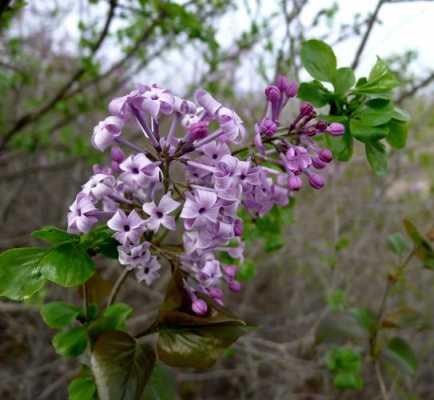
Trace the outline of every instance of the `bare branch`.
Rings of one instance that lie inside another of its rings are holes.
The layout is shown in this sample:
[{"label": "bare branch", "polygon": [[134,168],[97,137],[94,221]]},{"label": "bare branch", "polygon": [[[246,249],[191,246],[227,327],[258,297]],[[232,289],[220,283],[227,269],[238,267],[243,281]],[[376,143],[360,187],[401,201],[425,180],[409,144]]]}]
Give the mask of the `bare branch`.
[{"label": "bare branch", "polygon": [[377,19],[377,17],[382,5],[387,1],[385,0],[379,0],[375,9],[368,23],[367,29],[365,33],[357,50],[354,60],[352,64],[352,69],[356,69],[360,61],[360,58],[366,46],[367,42],[372,30],[374,24]]},{"label": "bare branch", "polygon": [[[54,107],[56,103],[64,98],[68,91],[74,84],[86,71],[84,67],[80,67],[71,77],[59,90],[55,96],[39,109],[24,115],[18,119],[12,128],[1,138],[0,147],[0,152],[2,152],[12,137],[30,123],[34,122],[38,120]],[[114,16],[114,12],[117,5],[117,0],[111,0],[109,9],[104,26],[97,40],[93,46],[91,52],[90,57],[93,57],[102,45],[107,36]]]}]

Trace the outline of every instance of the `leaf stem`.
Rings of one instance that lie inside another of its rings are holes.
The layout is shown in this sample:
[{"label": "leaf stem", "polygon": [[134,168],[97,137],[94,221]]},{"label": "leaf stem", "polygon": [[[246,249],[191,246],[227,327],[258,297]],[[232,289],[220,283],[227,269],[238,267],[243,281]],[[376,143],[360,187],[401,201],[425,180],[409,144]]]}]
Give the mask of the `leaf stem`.
[{"label": "leaf stem", "polygon": [[88,292],[87,283],[84,283],[82,286],[83,303],[85,320],[87,321],[88,319]]},{"label": "leaf stem", "polygon": [[130,271],[126,269],[120,274],[120,275],[114,285],[111,292],[107,302],[107,307],[111,306],[115,301],[120,289],[122,285],[126,279]]}]

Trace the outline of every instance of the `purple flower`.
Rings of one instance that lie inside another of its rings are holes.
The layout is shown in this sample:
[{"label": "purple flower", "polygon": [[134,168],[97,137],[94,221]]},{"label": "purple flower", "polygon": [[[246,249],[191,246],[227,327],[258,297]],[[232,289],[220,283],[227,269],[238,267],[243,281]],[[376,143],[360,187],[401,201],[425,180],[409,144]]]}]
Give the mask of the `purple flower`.
[{"label": "purple flower", "polygon": [[86,233],[90,231],[92,227],[98,220],[93,214],[98,211],[95,206],[93,202],[91,197],[82,192],[77,195],[75,200],[69,208],[69,212],[67,217],[68,221],[68,231],[72,233]]},{"label": "purple flower", "polygon": [[332,161],[333,160],[333,156],[331,151],[328,149],[322,149],[318,154],[319,157],[323,162],[328,163]]},{"label": "purple flower", "polygon": [[114,143],[115,139],[121,135],[124,122],[122,119],[116,116],[110,116],[98,123],[98,124],[94,129],[92,137],[92,143],[97,150],[104,151],[108,147]]},{"label": "purple flower", "polygon": [[149,253],[148,250],[150,246],[150,242],[144,242],[137,245],[118,246],[119,261],[121,265],[125,265],[128,271],[136,268],[139,264],[143,264],[147,262],[149,257]]},{"label": "purple flower", "polygon": [[206,91],[202,89],[198,89],[195,94],[195,97],[197,101],[210,115],[214,116],[217,112],[222,106],[217,100]]},{"label": "purple flower", "polygon": [[292,145],[288,150],[285,155],[282,159],[286,168],[290,171],[296,173],[301,172],[307,168],[312,164],[312,159],[305,147]]},{"label": "purple flower", "polygon": [[206,261],[203,267],[201,268],[199,276],[202,285],[206,287],[210,287],[215,286],[219,282],[223,275],[220,266],[220,261],[213,259],[211,259]]},{"label": "purple flower", "polygon": [[215,162],[219,161],[222,157],[226,155],[231,154],[229,147],[224,143],[214,141],[202,146],[200,150],[204,153],[204,155],[208,157],[211,161]]},{"label": "purple flower", "polygon": [[100,200],[112,192],[115,184],[115,178],[111,175],[99,173],[92,176],[87,183],[82,186],[84,194],[92,196],[95,200]]},{"label": "purple flower", "polygon": [[151,217],[146,220],[146,224],[147,228],[156,232],[159,228],[161,224],[169,230],[176,230],[176,225],[175,218],[169,215],[170,213],[180,206],[180,203],[172,199],[169,193],[166,193],[161,199],[158,206],[153,202],[144,203],[142,209]]},{"label": "purple flower", "polygon": [[128,95],[116,98],[111,101],[109,105],[109,109],[110,113],[123,120],[127,120],[131,115],[131,106],[137,107],[139,110],[143,101],[143,96],[141,88],[131,91]]},{"label": "purple flower", "polygon": [[114,236],[121,244],[136,243],[144,232],[144,226],[145,222],[138,214],[135,210],[131,211],[128,217],[123,210],[119,209],[110,220],[107,221],[107,224],[110,229],[116,232]]},{"label": "purple flower", "polygon": [[136,277],[139,282],[145,281],[145,282],[149,287],[159,276],[159,270],[162,268],[155,256],[151,256],[149,252],[147,254],[147,258],[135,268]]},{"label": "purple flower", "polygon": [[243,142],[246,136],[246,130],[241,119],[234,111],[229,109],[230,108],[222,107],[217,111],[217,116],[220,127],[224,133],[223,135],[219,136],[218,140],[226,142],[240,143]]},{"label": "purple flower", "polygon": [[187,197],[185,204],[180,216],[186,220],[186,223],[189,227],[200,226],[204,225],[210,222],[214,223],[217,222],[219,212],[219,208],[217,204],[217,195],[213,192],[205,190],[196,190],[193,196]]},{"label": "purple flower", "polygon": [[151,86],[144,86],[142,107],[146,111],[154,118],[156,118],[160,111],[165,114],[169,114],[173,112],[174,106],[174,99],[168,90],[161,88],[154,84]]},{"label": "purple flower", "polygon": [[141,153],[135,155],[131,155],[120,164],[119,167],[124,172],[120,175],[120,179],[134,187],[138,186],[142,186],[151,182],[155,182],[159,181],[160,175],[160,169],[151,161],[147,158],[145,154]]}]

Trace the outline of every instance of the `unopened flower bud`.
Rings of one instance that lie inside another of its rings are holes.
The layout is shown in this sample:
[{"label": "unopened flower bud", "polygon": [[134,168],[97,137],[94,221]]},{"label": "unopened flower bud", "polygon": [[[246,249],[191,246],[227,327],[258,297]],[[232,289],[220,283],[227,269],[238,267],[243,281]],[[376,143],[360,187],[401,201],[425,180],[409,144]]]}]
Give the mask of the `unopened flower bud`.
[{"label": "unopened flower bud", "polygon": [[316,127],[318,131],[322,132],[326,130],[328,126],[327,122],[322,120],[321,120],[317,121],[317,122],[315,126]]},{"label": "unopened flower bud", "polygon": [[214,115],[215,115],[222,105],[213,97],[206,91],[202,89],[200,89],[196,91],[195,96],[197,101],[209,114]]},{"label": "unopened flower bud", "polygon": [[272,137],[277,130],[277,124],[272,120],[268,118],[264,118],[260,123],[259,127],[262,134],[264,134],[269,137]]},{"label": "unopened flower bud", "polygon": [[188,141],[192,142],[196,140],[202,139],[208,136],[208,123],[204,121],[200,121],[193,124],[189,127],[188,134]]},{"label": "unopened flower bud", "polygon": [[224,295],[223,291],[221,288],[215,287],[213,287],[209,289],[209,293],[210,297],[211,297],[216,300],[217,299],[223,299]]},{"label": "unopened flower bud", "polygon": [[297,96],[296,95],[298,90],[298,86],[297,82],[293,80],[289,82],[288,78],[282,75],[277,76],[276,85],[280,90],[281,92],[286,94],[289,98]]},{"label": "unopened flower bud", "polygon": [[326,164],[326,163],[319,158],[315,157],[313,158],[312,159],[312,165],[317,169],[321,169],[325,168]]},{"label": "unopened flower bud", "polygon": [[238,268],[235,266],[225,266],[223,269],[225,274],[230,278],[234,278],[236,275],[238,271]]},{"label": "unopened flower bud", "polygon": [[201,299],[195,299],[192,304],[192,308],[193,312],[199,315],[205,315],[208,309],[208,307],[205,301]]},{"label": "unopened flower bud", "polygon": [[125,160],[125,156],[121,148],[117,146],[113,146],[111,150],[111,155],[112,161],[119,163],[120,163]]},{"label": "unopened flower bud", "polygon": [[313,188],[317,190],[321,189],[324,186],[325,182],[324,178],[321,175],[313,173],[310,173],[309,176],[309,183],[311,186]]},{"label": "unopened flower bud", "polygon": [[303,182],[301,178],[297,175],[292,175],[288,180],[288,186],[290,190],[297,191],[302,187]]},{"label": "unopened flower bud", "polygon": [[328,149],[322,149],[318,154],[319,157],[321,161],[328,163],[332,161],[333,160],[333,156],[331,151]]},{"label": "unopened flower bud", "polygon": [[343,124],[335,122],[334,122],[330,124],[327,129],[327,132],[333,136],[342,136],[345,132],[345,127]]},{"label": "unopened flower bud", "polygon": [[240,219],[236,219],[234,223],[234,232],[235,236],[239,236],[238,237],[242,236],[243,232],[243,224],[241,220]]},{"label": "unopened flower bud", "polygon": [[303,116],[310,116],[314,115],[315,112],[313,106],[309,103],[301,103],[300,108],[300,114]]},{"label": "unopened flower bud", "polygon": [[239,292],[241,290],[241,286],[242,287],[240,282],[233,280],[231,281],[230,281],[228,285],[230,290],[234,292]]},{"label": "unopened flower bud", "polygon": [[267,100],[271,102],[272,103],[276,103],[280,101],[281,99],[281,93],[278,87],[274,85],[269,85],[265,90],[265,94],[267,98]]}]

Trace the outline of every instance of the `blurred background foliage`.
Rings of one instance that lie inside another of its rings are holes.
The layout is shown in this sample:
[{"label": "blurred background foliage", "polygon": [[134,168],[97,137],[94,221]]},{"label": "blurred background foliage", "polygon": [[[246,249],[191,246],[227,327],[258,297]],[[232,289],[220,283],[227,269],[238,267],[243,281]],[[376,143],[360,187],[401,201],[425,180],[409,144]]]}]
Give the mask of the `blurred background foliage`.
[{"label": "blurred background foliage", "polygon": [[[203,0],[171,1],[139,0],[37,0],[33,1],[13,0],[0,3],[0,219],[2,226],[0,249],[31,244],[30,232],[47,223],[64,227],[66,211],[75,192],[88,176],[90,165],[104,161],[104,156],[91,148],[89,139],[93,127],[105,113],[110,99],[129,90],[138,82],[166,85],[184,96],[201,85],[238,109],[250,128],[263,112],[263,87],[278,73],[306,80],[299,56],[302,40],[316,36],[333,46],[348,42],[354,56],[352,66],[358,68],[371,34],[379,24],[394,24],[380,18],[383,7],[400,7],[403,1],[379,0],[368,13],[356,14],[344,23],[338,22],[341,0],[324,7],[319,1]],[[434,209],[434,99],[433,95],[434,65],[421,65],[416,50],[398,50],[386,59],[402,84],[395,100],[413,116],[406,150],[392,153],[387,177],[375,177],[362,156],[363,148],[356,147],[352,162],[336,165],[325,189],[319,193],[307,190],[297,196],[295,207],[273,212],[258,224],[246,225],[247,261],[241,266],[240,279],[246,283],[241,294],[231,296],[232,307],[241,317],[258,325],[258,329],[235,345],[215,368],[204,372],[162,370],[156,378],[166,390],[161,399],[266,399],[378,399],[381,391],[373,371],[362,367],[357,351],[326,346],[315,341],[318,326],[328,315],[358,307],[376,308],[383,293],[387,272],[398,261],[387,245],[387,236],[402,230],[401,219],[409,216],[423,233],[432,228]],[[42,324],[37,307],[45,300],[66,297],[60,290],[48,289],[24,306],[0,301],[0,399],[65,399],[68,380],[77,373],[76,364],[57,359],[49,343],[53,334]],[[428,271],[410,267],[407,278],[395,286],[389,309],[397,311],[418,308],[422,323],[416,333],[407,334],[419,358],[419,366],[412,378],[391,373],[386,383],[391,399],[433,399],[434,366],[433,313],[433,275]],[[149,321],[161,300],[164,281],[148,291],[131,280],[121,296],[136,308],[130,329],[139,329]],[[362,376],[365,384],[359,393],[338,390],[336,380],[343,364],[355,371],[355,387]],[[97,291],[103,291],[117,272],[116,265],[101,263]],[[227,29],[233,15],[240,15],[238,34],[228,34]],[[413,2],[415,7],[434,7],[430,2]]]}]

